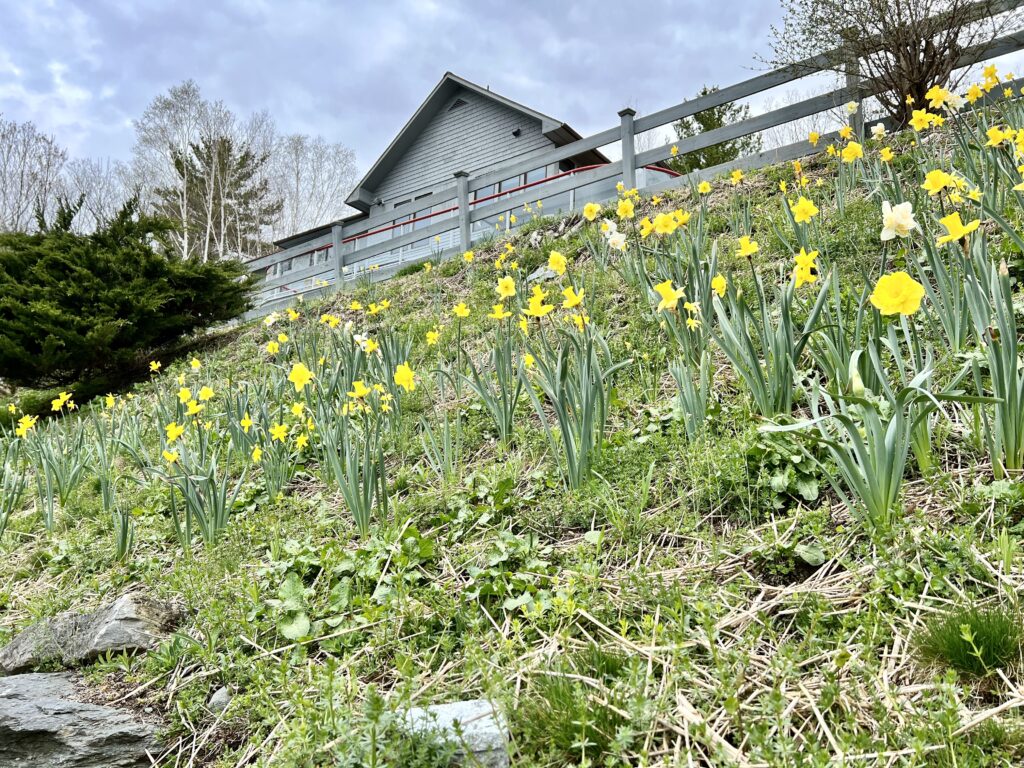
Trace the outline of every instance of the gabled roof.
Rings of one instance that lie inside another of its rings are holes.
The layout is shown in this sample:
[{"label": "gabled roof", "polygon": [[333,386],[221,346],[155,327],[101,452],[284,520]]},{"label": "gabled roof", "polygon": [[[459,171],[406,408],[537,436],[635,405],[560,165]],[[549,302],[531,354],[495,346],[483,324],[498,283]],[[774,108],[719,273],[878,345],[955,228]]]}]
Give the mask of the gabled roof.
[{"label": "gabled roof", "polygon": [[[438,83],[348,197],[346,203],[362,211],[368,211],[372,201],[372,193],[384,179],[451,96],[461,89],[466,89],[539,121],[542,133],[558,147],[581,138],[579,134],[567,124],[545,114],[538,112],[447,71]],[[607,158],[595,151],[581,153],[588,164],[608,162]]]}]

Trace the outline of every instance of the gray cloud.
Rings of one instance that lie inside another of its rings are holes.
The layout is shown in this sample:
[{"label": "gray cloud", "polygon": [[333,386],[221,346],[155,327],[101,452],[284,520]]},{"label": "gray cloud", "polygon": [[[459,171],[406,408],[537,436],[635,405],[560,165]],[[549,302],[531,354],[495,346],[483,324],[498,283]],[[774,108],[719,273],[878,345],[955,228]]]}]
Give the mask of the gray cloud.
[{"label": "gray cloud", "polygon": [[390,2],[229,0],[180,0],[176,2],[95,0],[89,2],[0,0],[0,110],[8,119],[31,120],[54,135],[76,155],[127,158],[133,141],[131,122],[157,94],[189,77],[197,80],[207,98],[220,99],[240,115],[267,109],[283,131],[319,134],[354,148],[363,168],[375,159],[446,69],[570,123],[584,134],[614,125],[617,110],[629,103],[644,113],[678,102],[708,83],[727,84],[750,76],[755,54],[765,50],[769,25],[779,17],[778,5],[770,0],[645,0],[581,3],[529,0],[510,3],[487,0],[397,0]]}]

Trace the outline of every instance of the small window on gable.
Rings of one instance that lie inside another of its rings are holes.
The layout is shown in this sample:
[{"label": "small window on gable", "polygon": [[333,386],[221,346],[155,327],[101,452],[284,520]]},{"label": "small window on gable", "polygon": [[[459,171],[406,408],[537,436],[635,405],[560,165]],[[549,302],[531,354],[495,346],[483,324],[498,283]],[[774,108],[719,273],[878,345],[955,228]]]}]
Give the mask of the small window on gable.
[{"label": "small window on gable", "polygon": [[448,109],[449,112],[454,111],[459,108],[464,106],[468,103],[463,99],[461,98],[457,98]]}]

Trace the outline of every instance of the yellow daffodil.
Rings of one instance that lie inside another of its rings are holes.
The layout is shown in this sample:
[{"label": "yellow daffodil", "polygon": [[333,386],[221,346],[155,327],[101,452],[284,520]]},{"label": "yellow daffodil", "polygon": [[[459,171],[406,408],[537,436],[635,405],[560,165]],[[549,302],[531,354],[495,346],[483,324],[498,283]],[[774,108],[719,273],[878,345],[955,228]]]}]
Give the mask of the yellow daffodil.
[{"label": "yellow daffodil", "polygon": [[660,297],[660,301],[657,307],[657,311],[675,310],[678,302],[685,294],[685,290],[681,288],[677,289],[673,287],[671,280],[667,280],[654,286],[654,290]]},{"label": "yellow daffodil", "polygon": [[165,426],[165,433],[168,444],[174,443],[178,439],[181,437],[185,430],[184,425],[179,425],[175,422],[171,422]]},{"label": "yellow daffodil", "polygon": [[963,223],[959,212],[955,212],[947,216],[939,219],[940,223],[946,228],[947,234],[938,237],[936,241],[938,245],[961,240],[971,233],[978,229],[981,220],[976,219],[966,224]]},{"label": "yellow daffodil", "polygon": [[542,289],[538,286],[534,286],[531,296],[529,300],[527,309],[522,314],[539,319],[544,317],[554,309],[554,305],[544,303],[546,295]]},{"label": "yellow daffodil", "polygon": [[739,238],[739,246],[736,252],[736,256],[749,257],[758,252],[759,252],[759,244],[748,236],[744,235]]},{"label": "yellow daffodil", "polygon": [[790,209],[796,223],[808,223],[818,214],[819,210],[812,201],[805,197],[801,196],[796,203],[790,203]]},{"label": "yellow daffodil", "polygon": [[495,320],[502,320],[512,316],[511,312],[505,310],[503,303],[499,303],[492,306],[492,312],[486,316]]},{"label": "yellow daffodil", "polygon": [[585,291],[582,290],[577,294],[573,286],[569,286],[561,291],[565,299],[562,306],[566,309],[571,309],[579,306],[582,302]]},{"label": "yellow daffodil", "polygon": [[303,363],[295,363],[292,367],[287,380],[294,385],[296,392],[302,392],[305,387],[313,380],[314,376]]},{"label": "yellow daffodil", "polygon": [[203,386],[200,390],[198,394],[198,399],[203,402],[207,401],[211,399],[215,396],[215,391],[208,386]]},{"label": "yellow daffodil", "polygon": [[408,363],[402,363],[397,366],[394,375],[394,381],[396,385],[401,386],[407,392],[412,392],[415,388],[415,375]]},{"label": "yellow daffodil", "polygon": [[352,384],[353,389],[347,392],[348,397],[355,399],[363,399],[373,391],[372,389],[366,386],[363,380],[354,380]]},{"label": "yellow daffodil", "polygon": [[699,183],[697,189],[698,193],[702,195],[708,195],[712,190],[711,184],[706,180]]},{"label": "yellow daffodil", "polygon": [[565,257],[560,251],[553,250],[549,253],[548,268],[559,276],[564,275],[567,267],[567,263]]},{"label": "yellow daffodil", "polygon": [[900,314],[905,315],[911,315],[918,311],[925,292],[924,287],[903,270],[880,277],[873,291],[869,298],[871,303],[884,315]]},{"label": "yellow daffodil", "polygon": [[631,219],[634,215],[634,205],[631,200],[624,198],[618,201],[616,212],[619,219]]},{"label": "yellow daffodil", "polygon": [[470,309],[464,302],[460,302],[454,307],[452,311],[454,315],[458,318],[467,318],[470,314]]},{"label": "yellow daffodil", "polygon": [[857,142],[851,141],[843,149],[840,154],[841,160],[845,163],[851,163],[858,159],[863,158],[863,147]]},{"label": "yellow daffodil", "polygon": [[438,343],[439,337],[439,332],[435,330],[431,330],[426,332],[426,342],[428,346],[432,346]]},{"label": "yellow daffodil", "polygon": [[245,434],[248,434],[250,430],[253,425],[253,422],[250,416],[249,412],[245,412],[242,419],[240,420],[239,424]]},{"label": "yellow daffodil", "polygon": [[588,221],[593,222],[601,212],[601,205],[591,202],[583,206],[583,217]]},{"label": "yellow daffodil", "polygon": [[727,288],[727,281],[723,274],[716,274],[711,281],[711,288],[720,298],[725,296]]}]

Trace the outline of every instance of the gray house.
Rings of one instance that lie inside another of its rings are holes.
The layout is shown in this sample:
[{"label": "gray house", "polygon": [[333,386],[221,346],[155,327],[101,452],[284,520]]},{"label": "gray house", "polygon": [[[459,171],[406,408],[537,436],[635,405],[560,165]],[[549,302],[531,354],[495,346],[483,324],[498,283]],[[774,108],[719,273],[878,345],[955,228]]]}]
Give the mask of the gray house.
[{"label": "gray house", "polygon": [[[512,162],[559,147],[582,138],[570,125],[527,107],[481,86],[447,72],[345,200],[358,213],[275,242],[282,249],[299,249],[307,243],[321,242],[336,224],[343,227],[342,253],[404,235],[436,222],[444,216],[454,216],[455,199],[439,199],[436,193],[453,188],[455,171],[466,171],[475,177]],[[534,168],[471,193],[471,200],[498,199],[505,193],[567,171],[610,162],[599,151],[591,150],[554,164]],[[307,272],[334,256],[323,246],[278,265],[269,276],[281,276],[292,270]],[[420,257],[432,249],[455,246],[454,237],[439,243],[407,243],[383,260],[396,263]],[[474,236],[509,226],[509,216],[496,221],[475,222]],[[538,200],[543,198],[543,185],[538,185]]]}]

